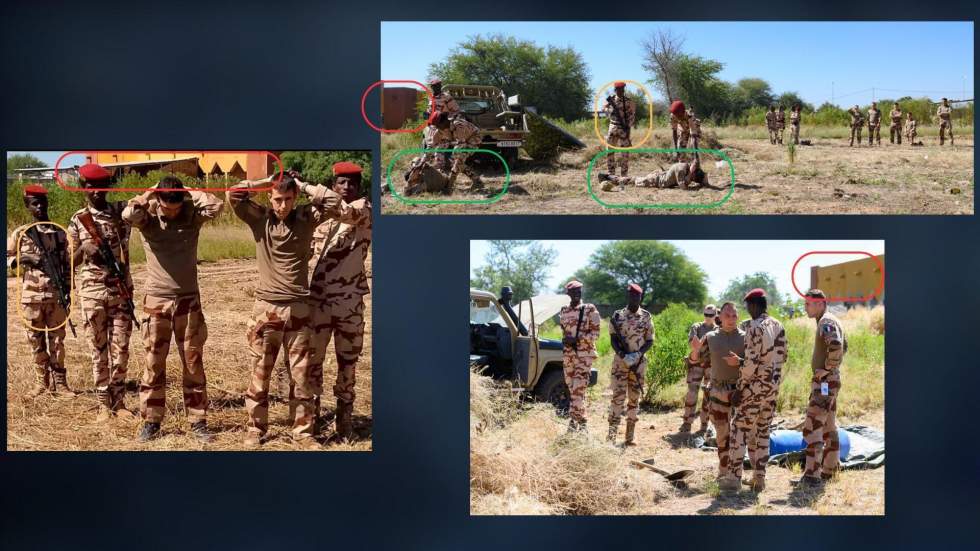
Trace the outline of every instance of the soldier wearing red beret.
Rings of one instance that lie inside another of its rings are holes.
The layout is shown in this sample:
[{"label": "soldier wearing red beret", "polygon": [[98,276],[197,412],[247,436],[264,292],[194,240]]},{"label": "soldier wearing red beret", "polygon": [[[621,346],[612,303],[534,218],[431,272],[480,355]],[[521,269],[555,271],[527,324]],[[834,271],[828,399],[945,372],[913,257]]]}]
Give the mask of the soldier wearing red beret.
[{"label": "soldier wearing red beret", "polygon": [[70,284],[70,276],[67,234],[48,219],[48,192],[43,186],[31,185],[24,188],[23,202],[35,222],[15,229],[8,240],[6,252],[8,269],[20,269],[20,311],[27,326],[26,333],[33,357],[35,381],[32,390],[25,395],[31,398],[40,396],[49,390],[53,392],[71,392],[67,384],[67,373],[64,363],[65,351],[64,342],[66,334],[65,328],[69,314],[60,301],[61,292],[42,261],[45,253],[57,260],[57,269],[62,282]]},{"label": "soldier wearing red beret", "polygon": [[570,395],[569,418],[569,432],[580,430],[584,431],[586,427],[586,409],[585,394],[588,387],[592,364],[597,356],[595,343],[599,336],[601,321],[600,313],[594,305],[582,302],[582,283],[575,279],[566,284],[565,288],[570,300],[570,304],[561,308],[559,315],[559,324],[563,333],[563,364],[565,380]]},{"label": "soldier wearing red beret", "polygon": [[[670,124],[672,131],[672,140],[674,148],[687,148],[689,144],[689,139],[693,138],[693,148],[697,149],[699,144],[701,120],[695,117],[693,108],[688,108],[681,100],[675,100],[671,105],[669,109],[670,115]],[[675,152],[675,158],[679,158],[680,154]],[[696,153],[694,158],[699,158]]]},{"label": "soldier wearing red beret", "polygon": [[611,374],[612,399],[609,412],[609,427],[607,437],[608,442],[615,442],[620,420],[625,411],[627,417],[625,445],[634,445],[635,427],[638,420],[638,405],[641,398],[647,362],[645,355],[654,343],[654,330],[650,313],[640,307],[643,295],[643,289],[635,283],[630,283],[626,290],[627,305],[614,313],[609,322],[610,341],[614,352]]},{"label": "soldier wearing red beret", "polygon": [[[126,296],[120,286],[132,295],[133,287],[129,265],[129,242],[131,227],[121,219],[127,201],[107,201],[107,189],[112,186],[112,173],[97,164],[92,163],[81,166],[78,170],[87,205],[73,214],[68,227],[68,234],[74,244],[73,262],[76,266],[78,295],[81,303],[84,325],[92,360],[96,396],[100,404],[96,422],[107,422],[113,415],[130,416],[131,412],[125,408],[124,399],[133,317],[128,309]],[[110,268],[111,259],[104,257],[96,243],[96,239],[104,240],[121,269],[123,281],[118,282]],[[91,215],[97,236],[93,236],[81,221]]]}]

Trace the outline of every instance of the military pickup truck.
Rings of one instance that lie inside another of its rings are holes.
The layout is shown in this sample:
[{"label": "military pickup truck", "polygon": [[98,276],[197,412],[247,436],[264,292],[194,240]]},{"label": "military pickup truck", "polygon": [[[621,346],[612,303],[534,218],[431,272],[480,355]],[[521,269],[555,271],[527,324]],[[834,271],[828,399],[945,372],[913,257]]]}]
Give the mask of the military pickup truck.
[{"label": "military pickup truck", "polygon": [[[533,301],[526,301],[529,311],[525,313],[521,303],[517,322],[507,313],[500,299],[490,292],[470,288],[470,367],[498,380],[511,382],[515,390],[529,394],[538,400],[552,403],[561,412],[567,412],[570,398],[563,371],[562,342],[555,340],[537,338]],[[598,371],[593,368],[590,373],[589,386],[596,385]],[[519,317],[529,313],[528,322],[524,328]]]}]

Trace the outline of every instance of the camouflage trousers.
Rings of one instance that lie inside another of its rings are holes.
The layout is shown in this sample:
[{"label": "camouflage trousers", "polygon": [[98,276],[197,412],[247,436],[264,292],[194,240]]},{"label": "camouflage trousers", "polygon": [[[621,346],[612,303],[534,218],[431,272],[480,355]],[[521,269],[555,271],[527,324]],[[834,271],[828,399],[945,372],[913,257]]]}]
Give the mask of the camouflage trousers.
[{"label": "camouflage trousers", "polygon": [[[804,476],[818,477],[821,473],[829,475],[834,473],[839,465],[839,437],[836,424],[836,412],[837,398],[841,385],[839,372],[834,372],[811,382],[811,391],[803,431],[804,440],[806,444]],[[822,395],[821,384],[818,380],[828,384],[828,395]]]},{"label": "camouflage trousers", "polygon": [[333,337],[337,366],[337,374],[333,392],[337,402],[353,403],[355,398],[355,369],[363,346],[364,320],[364,304],[362,295],[349,293],[339,297],[329,297],[313,308],[312,347],[309,376],[313,394],[317,396],[323,394],[324,364],[328,345]]},{"label": "camouflage trousers", "polygon": [[862,133],[863,125],[852,125],[850,128],[850,145],[853,146],[856,138],[859,145],[862,140]]},{"label": "camouflage trousers", "polygon": [[742,389],[741,402],[736,408],[732,437],[730,441],[731,449],[730,474],[737,478],[741,478],[744,459],[747,447],[754,478],[764,478],[769,456],[770,427],[774,416],[778,387],[772,382],[753,380]]},{"label": "camouflage trousers", "polygon": [[800,128],[800,124],[791,124],[791,138],[794,144],[799,145]]},{"label": "camouflage trousers", "polygon": [[732,421],[734,414],[734,407],[731,403],[731,397],[735,388],[734,383],[723,383],[716,381],[711,381],[711,387],[709,393],[709,413],[712,424],[715,428],[719,461],[719,477],[724,477],[730,475],[730,465],[731,457],[730,453],[732,434]]},{"label": "camouflage trousers", "polygon": [[776,128],[773,126],[768,126],[767,129],[769,133],[769,137],[770,141],[771,144],[775,144],[777,143],[776,136]]},{"label": "camouflage trousers", "polygon": [[591,351],[570,351],[566,350],[563,354],[564,379],[569,390],[570,398],[569,415],[572,420],[580,423],[586,421],[586,393],[588,386],[591,367],[595,357]]},{"label": "camouflage trousers", "polygon": [[132,330],[132,318],[126,310],[124,300],[119,297],[111,296],[106,299],[99,299],[82,297],[80,301],[83,318],[83,323],[91,355],[93,376],[96,390],[109,392],[115,402],[124,390],[129,357],[129,349]]},{"label": "camouflage trousers", "polygon": [[188,421],[192,423],[206,420],[208,405],[205,373],[203,363],[203,348],[208,336],[208,328],[202,311],[199,293],[175,297],[157,297],[148,295],[144,298],[141,330],[146,358],[146,363],[140,382],[140,414],[147,422],[160,423],[166,412],[166,368],[172,340],[176,343],[177,352],[182,366],[182,381],[183,401]]},{"label": "camouflage trousers", "polygon": [[461,172],[474,181],[478,179],[479,175],[474,168],[466,164],[467,160],[472,153],[464,152],[454,152],[452,155],[450,174],[451,177],[457,175]]},{"label": "camouflage trousers", "polygon": [[[38,383],[47,386],[49,372],[64,372],[65,342],[66,333],[65,329],[67,314],[63,307],[57,302],[34,302],[30,303],[22,303],[22,311],[24,320],[30,327],[25,330],[33,357],[35,378]],[[34,329],[52,328],[60,325],[58,329],[38,330]]]},{"label": "camouflage trousers", "polygon": [[784,134],[785,126],[778,126],[774,129],[775,135],[776,143],[781,145],[783,142],[783,138]]},{"label": "camouflage trousers", "polygon": [[868,124],[869,138],[869,145],[873,145],[876,141],[880,145],[881,138],[880,137],[880,123],[878,124]]},{"label": "camouflage trousers", "polygon": [[[641,396],[640,390],[642,379],[645,375],[647,363],[645,358],[641,359],[638,367],[630,368],[623,359],[616,355],[613,360],[611,372],[611,381],[610,385],[612,396],[608,420],[611,425],[618,425],[624,413],[629,421],[638,421],[638,407]],[[586,386],[588,382],[588,373],[587,371]],[[636,379],[638,371],[640,380]]]},{"label": "camouflage trousers", "polygon": [[687,391],[684,404],[683,423],[690,424],[694,421],[699,390],[700,388],[702,395],[700,412],[699,416],[700,422],[703,427],[707,425],[709,412],[709,387],[710,379],[707,375],[709,367],[701,364],[695,364],[686,359],[687,369]]},{"label": "camouflage trousers", "polygon": [[898,144],[902,144],[902,129],[900,123],[892,123],[889,128],[890,143],[896,143],[896,138]]},{"label": "camouflage trousers", "polygon": [[[626,151],[617,151],[606,154],[607,169],[610,174],[615,174],[616,165],[618,164],[621,176],[627,176],[629,169],[630,152]],[[607,145],[618,147],[628,147],[632,145],[628,131],[617,126],[610,126],[606,139]]]},{"label": "camouflage trousers", "polygon": [[954,141],[951,122],[948,120],[942,120],[941,118],[940,122],[939,131],[940,145],[943,145],[947,132],[951,145],[955,142]]},{"label": "camouflage trousers", "polygon": [[293,420],[292,432],[295,437],[312,436],[314,420],[313,395],[309,377],[311,351],[311,324],[312,308],[306,301],[282,302],[273,303],[257,299],[254,304],[247,334],[248,351],[252,361],[251,377],[245,400],[248,417],[247,430],[264,436],[268,429],[268,398],[270,382],[280,348],[285,350],[293,390],[289,405]]},{"label": "camouflage trousers", "polygon": [[678,148],[687,148],[691,137],[691,133],[689,128],[680,127],[682,128],[678,137]]}]

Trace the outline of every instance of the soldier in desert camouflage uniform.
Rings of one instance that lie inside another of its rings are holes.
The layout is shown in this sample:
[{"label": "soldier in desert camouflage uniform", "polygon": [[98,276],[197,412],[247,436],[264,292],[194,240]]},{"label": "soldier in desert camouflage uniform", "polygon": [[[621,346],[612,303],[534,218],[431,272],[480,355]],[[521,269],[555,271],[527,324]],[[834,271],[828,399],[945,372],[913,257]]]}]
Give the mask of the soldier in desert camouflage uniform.
[{"label": "soldier in desert camouflage uniform", "polygon": [[[429,82],[433,94],[434,112],[438,114],[446,113],[450,119],[455,118],[459,112],[459,108],[458,104],[451,94],[442,90],[442,83],[441,79],[434,79]],[[426,128],[423,133],[423,148],[427,149],[438,147],[436,144],[440,141],[437,136],[440,132],[433,120]],[[449,157],[449,153],[442,153],[431,156],[436,167],[442,169],[444,168]],[[428,118],[428,112],[424,115]]]},{"label": "soldier in desert camouflage uniform", "polygon": [[850,146],[854,146],[855,138],[856,137],[858,145],[860,145],[862,138],[862,131],[864,123],[864,117],[860,110],[859,106],[855,104],[848,112],[851,118],[850,125]]},{"label": "soldier in desert camouflage uniform", "polygon": [[806,312],[809,317],[818,320],[811,365],[813,371],[810,396],[803,431],[804,440],[806,444],[804,472],[800,482],[806,485],[819,485],[821,481],[831,479],[838,469],[840,444],[836,423],[836,405],[841,386],[840,368],[847,349],[847,342],[841,323],[827,308],[826,296],[820,289],[811,289],[806,294]]},{"label": "soldier in desert camouflage uniform", "polygon": [[739,369],[739,379],[737,390],[739,397],[731,443],[731,474],[736,481],[741,479],[744,455],[747,447],[753,471],[751,486],[756,493],[765,489],[765,473],[769,455],[769,443],[770,427],[774,416],[782,369],[787,357],[785,332],[782,324],[767,314],[766,293],[761,289],[754,289],[745,295],[744,300],[752,319],[745,334],[745,356],[741,357],[733,352],[725,358],[728,365]]},{"label": "soldier in desert camouflage uniform", "polygon": [[873,101],[868,111],[869,146],[871,145],[875,145],[875,140],[880,147],[880,140],[881,111],[877,107],[877,103]]},{"label": "soldier in desert camouflage uniform", "polygon": [[950,106],[947,98],[942,98],[942,102],[937,111],[937,117],[939,121],[940,146],[944,145],[945,136],[948,132],[949,139],[951,146],[954,145],[954,142],[951,119],[952,107]]},{"label": "soldier in desert camouflage uniform", "polygon": [[336,434],[342,438],[350,438],[352,434],[352,415],[355,396],[355,368],[362,349],[364,328],[364,295],[370,293],[369,280],[366,272],[365,263],[371,244],[371,203],[360,195],[362,169],[359,165],[349,162],[339,162],[333,165],[334,182],[331,187],[350,207],[343,219],[329,219],[317,227],[314,233],[310,263],[310,295],[313,306],[312,353],[310,364],[310,376],[314,397],[314,407],[318,416],[323,389],[324,364],[328,343],[333,339],[337,363],[337,374],[333,392],[336,399]]},{"label": "soldier in desert camouflage uniform", "polygon": [[[72,215],[68,228],[68,234],[74,245],[73,263],[76,267],[77,287],[92,360],[96,394],[99,404],[98,421],[105,421],[113,414],[130,415],[124,404],[125,386],[133,318],[127,310],[126,301],[119,287],[120,283],[132,294],[133,285],[129,270],[129,247],[130,227],[122,219],[122,212],[126,205],[125,201],[107,202],[105,191],[84,192],[88,205]],[[85,212],[91,214],[102,240],[106,242],[124,271],[125,281],[117,282],[112,275],[94,240],[79,219]],[[111,186],[111,174],[98,164],[87,164],[79,168],[80,180],[84,188],[106,188]]]},{"label": "soldier in desert camouflage uniform", "polygon": [[602,172],[598,174],[599,181],[604,182],[602,186],[603,191],[612,191],[617,184],[622,191],[626,186],[665,188],[695,189],[709,185],[709,177],[700,166],[699,156],[696,156],[691,162],[678,162],[673,164],[666,170],[653,172],[641,177],[619,176]]},{"label": "soldier in desert camouflage uniform", "polygon": [[769,111],[765,114],[766,125],[769,135],[770,143],[774,145],[777,143],[776,128],[776,114],[774,105],[769,105]]},{"label": "soldier in desert camouflage uniform", "polygon": [[[314,229],[331,217],[340,217],[350,210],[337,193],[322,186],[299,183],[290,175],[271,185],[270,207],[263,207],[249,198],[250,190],[264,185],[258,182],[244,181],[225,194],[236,215],[248,225],[255,239],[259,278],[247,335],[248,352],[252,360],[250,382],[246,395],[246,408],[248,412],[247,433],[244,444],[248,447],[260,446],[266,438],[268,427],[268,400],[269,382],[280,347],[287,353],[294,394],[290,401],[293,437],[301,441],[311,441],[314,430],[314,397],[309,376],[312,349],[311,338],[312,308],[310,303],[308,266]],[[296,201],[301,191],[310,197],[310,203],[296,206]]]},{"label": "soldier in desert camouflage uniform", "polygon": [[[617,151],[613,147],[628,147],[632,145],[630,136],[631,130],[636,124],[636,104],[625,95],[625,82],[614,82],[614,94],[607,97],[603,110],[608,115],[609,127],[606,138],[607,150]],[[607,168],[610,173],[614,173],[618,161],[621,176],[627,176],[629,169],[630,152],[626,151],[611,152],[606,155]]]},{"label": "soldier in desert camouflage uniform", "polygon": [[479,176],[473,168],[465,163],[472,153],[458,151],[465,149],[478,149],[482,142],[482,134],[477,126],[462,117],[450,118],[447,113],[441,113],[434,122],[439,132],[436,136],[435,148],[440,149],[453,148],[452,163],[449,176],[449,193],[452,193],[454,184],[459,173],[463,172],[472,182],[473,188],[480,188],[482,184]]},{"label": "soldier in desert camouflage uniform", "polygon": [[890,113],[890,118],[891,122],[889,127],[890,143],[893,143],[902,144],[902,117],[903,113],[898,102],[895,102]]},{"label": "soldier in desert camouflage uniform", "polygon": [[[670,124],[672,132],[672,142],[674,148],[687,148],[689,144],[689,140],[693,139],[692,148],[698,148],[701,135],[701,120],[695,117],[693,108],[687,108],[683,102],[678,100],[671,103],[669,110],[670,114]],[[681,156],[679,152],[675,152],[673,156],[675,160],[680,159]]]},{"label": "soldier in desert camouflage uniform", "polygon": [[785,113],[785,109],[783,105],[780,105],[774,119],[776,135],[776,140],[777,144],[782,145],[784,132],[786,124]]},{"label": "soldier in desert camouflage uniform", "polygon": [[908,139],[910,145],[915,145],[915,140],[917,136],[917,122],[912,113],[910,111],[907,115],[907,120],[905,128],[905,132]]},{"label": "soldier in desert camouflage uniform", "polygon": [[[14,230],[7,242],[6,256],[8,270],[18,270],[18,251],[21,272],[20,299],[23,321],[27,324],[26,333],[33,357],[35,384],[26,397],[35,398],[50,389],[57,391],[61,388],[68,390],[66,372],[64,364],[65,350],[64,344],[68,313],[59,301],[59,290],[43,268],[42,259],[43,252],[26,233],[28,226],[20,226]],[[61,264],[61,273],[65,282],[70,281],[67,234],[51,223],[41,223],[33,227],[42,245],[47,251],[56,252]],[[35,222],[49,222],[47,190],[43,186],[31,185],[24,188],[24,205],[31,214]]]},{"label": "soldier in desert camouflage uniform", "polygon": [[141,232],[146,259],[147,271],[141,330],[146,357],[146,362],[140,385],[140,412],[144,422],[139,437],[142,442],[158,437],[166,408],[166,366],[172,340],[176,343],[182,370],[183,401],[192,434],[205,443],[213,440],[206,423],[208,403],[203,357],[203,349],[208,333],[205,317],[202,311],[197,275],[198,245],[201,228],[205,223],[218,217],[224,205],[221,198],[199,191],[184,192],[182,182],[176,177],[166,176],[152,189],[130,200],[122,215],[123,219]]},{"label": "soldier in desert camouflage uniform", "polygon": [[[705,432],[708,424],[710,377],[710,356],[699,356],[697,352],[701,346],[701,341],[707,334],[716,329],[715,320],[717,309],[713,304],[705,305],[703,312],[704,321],[693,323],[689,330],[688,339],[691,352],[685,357],[687,392],[685,397],[683,419],[679,433],[690,433],[697,409],[698,394],[700,389],[702,396],[700,414],[700,432]],[[698,357],[699,361],[694,361],[693,357]]]},{"label": "soldier in desert camouflage uniform", "polygon": [[795,145],[799,144],[800,129],[801,121],[801,108],[800,104],[795,104],[792,109],[790,115],[791,137]]},{"label": "soldier in desert camouflage uniform", "polygon": [[586,430],[586,412],[585,395],[588,385],[592,363],[597,356],[595,343],[599,336],[601,319],[598,309],[592,304],[582,302],[582,283],[574,280],[566,284],[565,288],[570,298],[570,305],[561,308],[559,315],[559,324],[563,333],[563,362],[565,381],[570,393],[569,431]]},{"label": "soldier in desert camouflage uniform", "polygon": [[611,383],[612,399],[609,412],[609,427],[607,440],[614,443],[620,421],[625,411],[627,418],[625,445],[634,445],[635,427],[638,417],[638,406],[641,396],[647,363],[645,355],[654,342],[654,330],[650,313],[640,307],[644,290],[639,285],[631,284],[627,288],[627,306],[615,312],[609,321],[609,330],[611,337],[611,345],[615,353],[611,370]]},{"label": "soldier in desert camouflage uniform", "polygon": [[693,361],[700,362],[703,357],[710,363],[709,415],[716,432],[717,450],[719,461],[718,482],[723,490],[739,489],[739,481],[732,477],[730,465],[731,460],[732,422],[738,402],[738,395],[736,388],[739,376],[738,368],[728,365],[725,359],[729,354],[744,355],[745,347],[744,332],[738,328],[738,310],[733,302],[725,302],[720,309],[721,326],[710,332],[701,339],[701,346],[692,356]]}]

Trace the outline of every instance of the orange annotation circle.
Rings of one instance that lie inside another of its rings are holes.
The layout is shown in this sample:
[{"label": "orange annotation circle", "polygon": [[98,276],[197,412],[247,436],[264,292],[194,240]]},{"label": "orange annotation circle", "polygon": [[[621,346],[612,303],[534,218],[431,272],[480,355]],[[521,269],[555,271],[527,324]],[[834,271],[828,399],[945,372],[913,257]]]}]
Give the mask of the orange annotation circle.
[{"label": "orange annotation circle", "polygon": [[[594,99],[594,126],[595,132],[600,141],[606,149],[623,150],[629,150],[639,148],[652,136],[653,124],[653,100],[652,96],[644,85],[637,81],[620,79],[621,80],[608,82],[598,89]],[[599,101],[603,91],[613,85],[616,82],[624,82],[633,84],[643,91],[648,100],[648,126],[647,131],[642,140],[635,144],[627,147],[612,146],[608,144],[602,135],[599,130]]]}]

